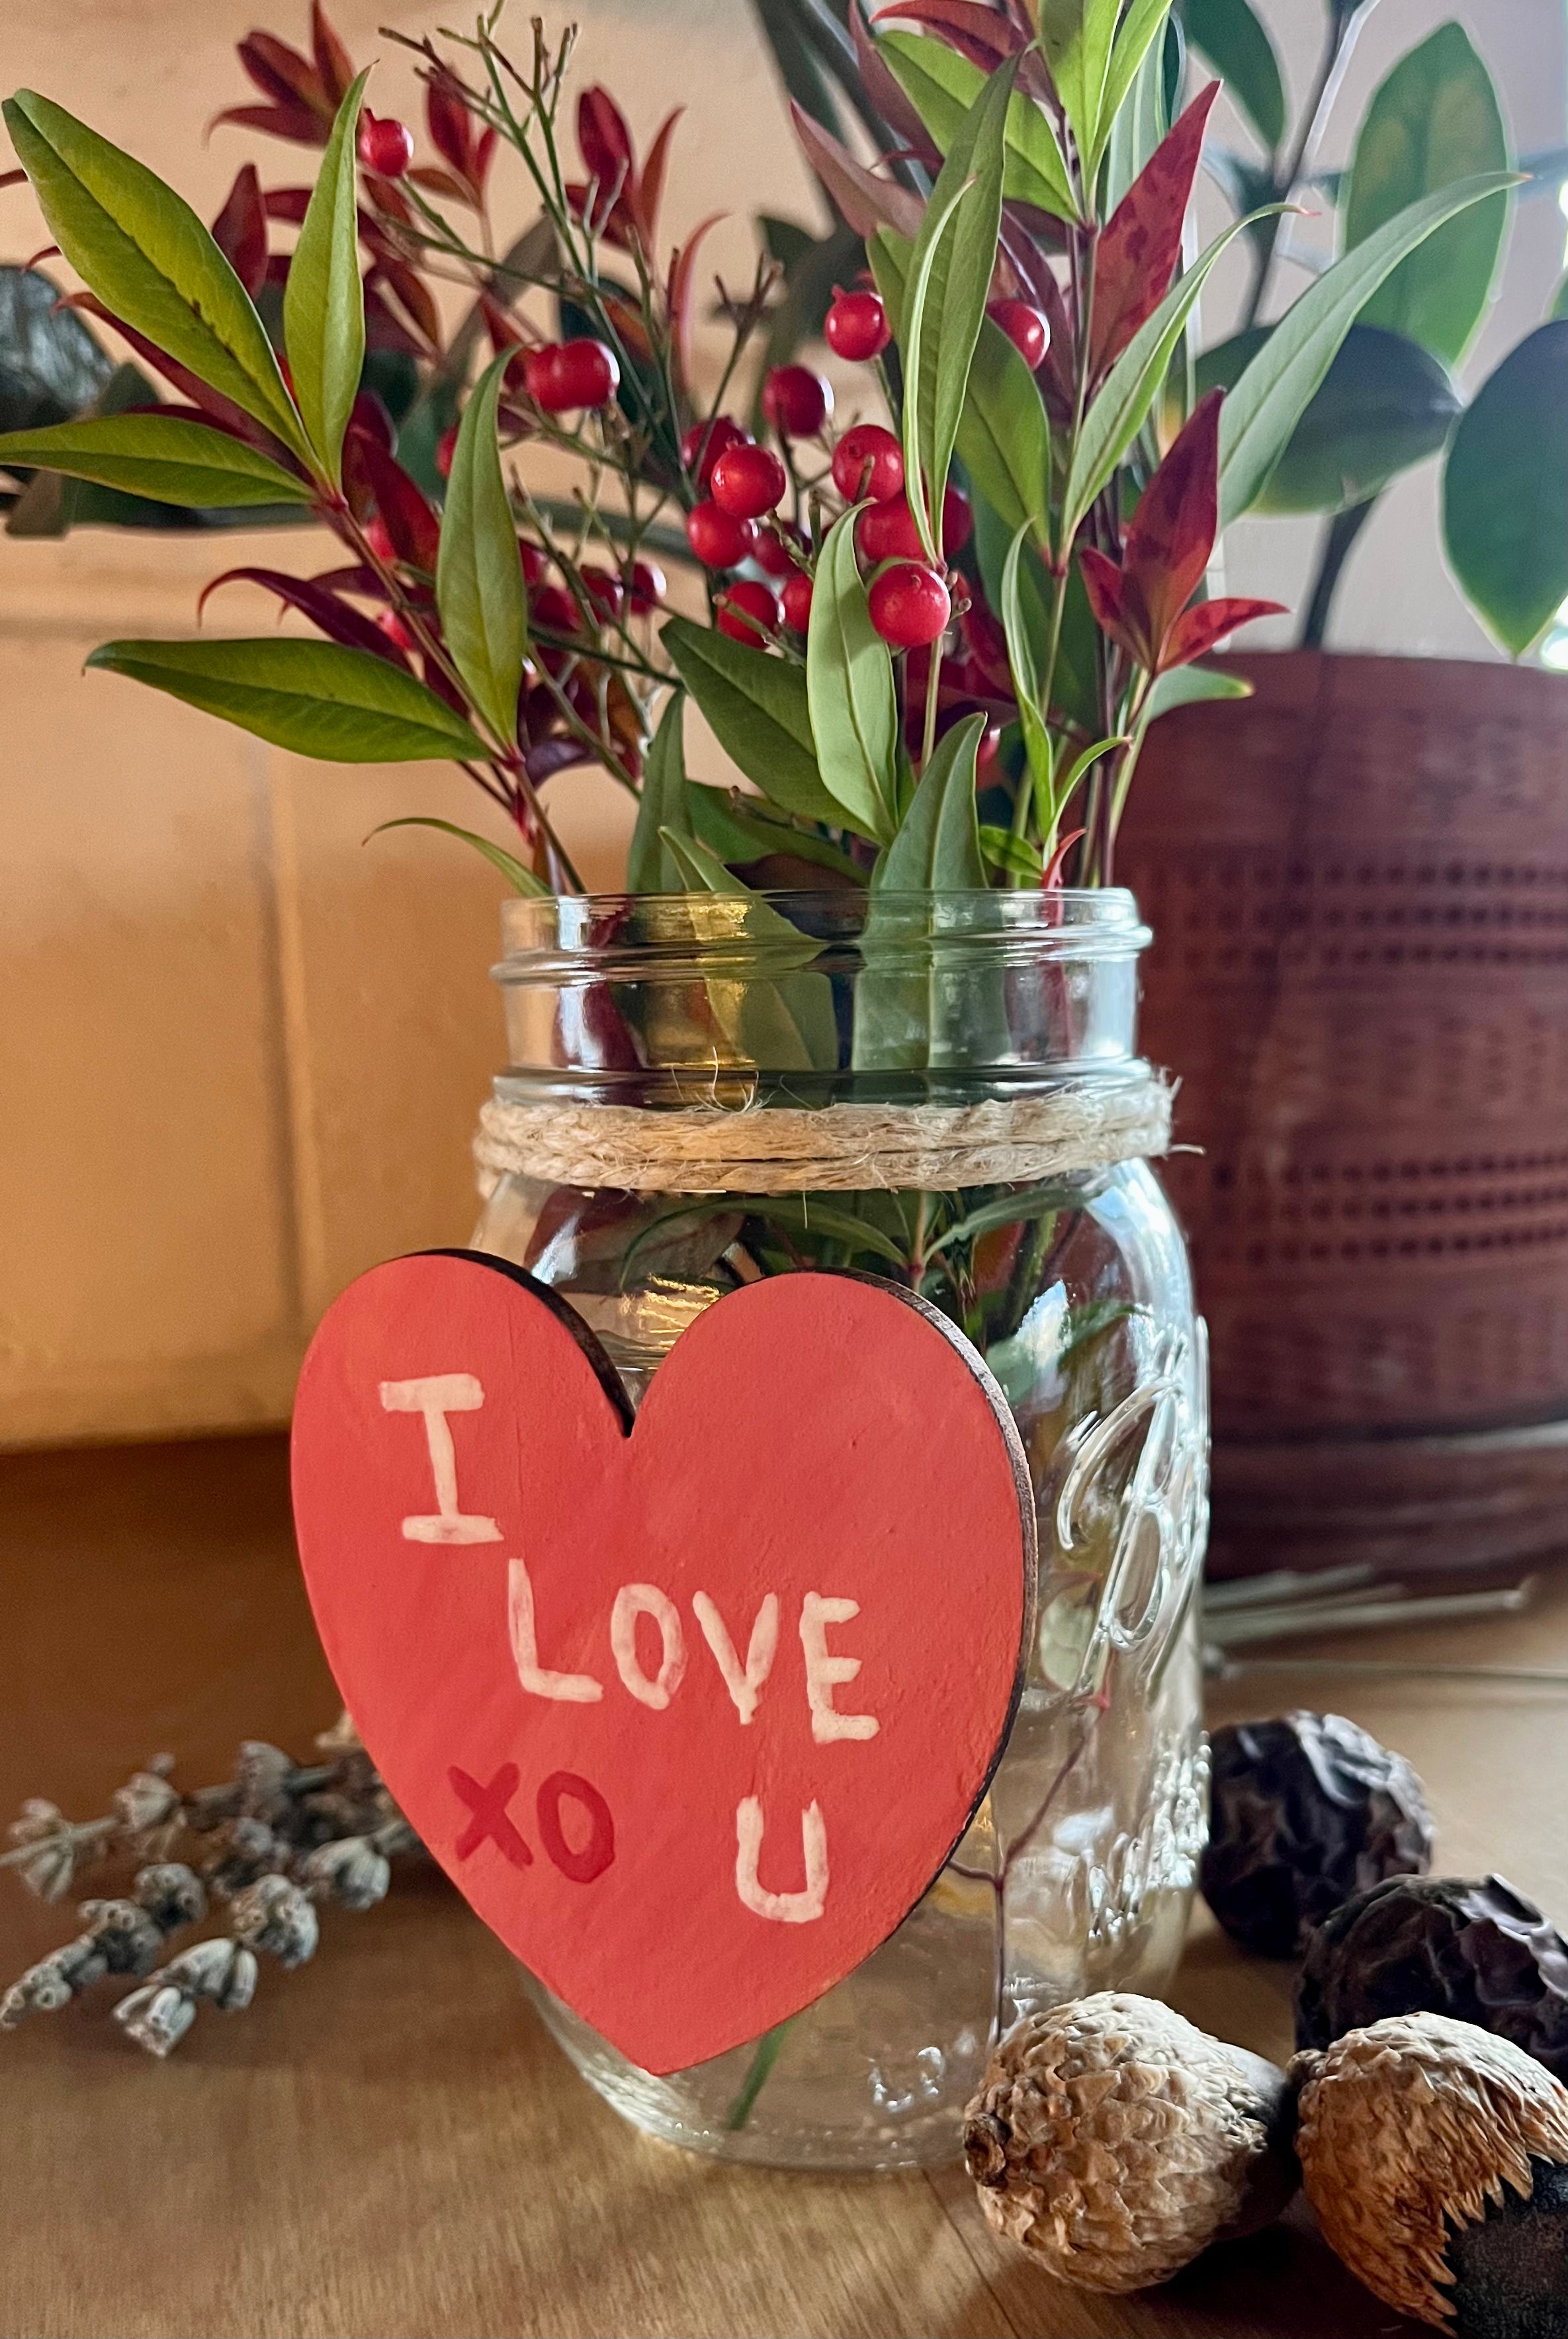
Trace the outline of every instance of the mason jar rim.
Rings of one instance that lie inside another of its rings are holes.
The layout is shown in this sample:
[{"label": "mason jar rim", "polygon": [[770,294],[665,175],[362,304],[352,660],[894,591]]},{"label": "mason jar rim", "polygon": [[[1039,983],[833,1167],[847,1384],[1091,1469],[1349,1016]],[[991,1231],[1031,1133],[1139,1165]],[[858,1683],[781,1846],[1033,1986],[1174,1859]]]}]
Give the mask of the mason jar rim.
[{"label": "mason jar rim", "polygon": [[919,892],[826,886],[814,888],[756,888],[745,894],[598,893],[570,895],[516,895],[501,904],[503,958],[491,973],[503,985],[589,965],[626,967],[742,943],[767,957],[778,936],[758,930],[746,913],[758,904],[824,948],[858,943],[874,909],[885,942],[927,941],[940,949],[972,950],[991,940],[1045,959],[1135,959],[1153,938],[1126,888],[939,889]]}]

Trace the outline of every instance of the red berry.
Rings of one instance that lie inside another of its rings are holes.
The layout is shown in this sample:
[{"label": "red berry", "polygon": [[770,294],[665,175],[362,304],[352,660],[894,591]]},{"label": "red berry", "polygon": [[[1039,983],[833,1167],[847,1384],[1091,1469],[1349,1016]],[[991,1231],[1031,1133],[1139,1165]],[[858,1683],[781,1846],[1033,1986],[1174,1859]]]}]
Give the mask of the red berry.
[{"label": "red berry", "polygon": [[718,599],[717,629],[731,638],[752,646],[763,646],[764,639],[760,627],[775,630],[779,621],[779,602],[770,587],[757,580],[741,579],[727,587]]},{"label": "red berry", "polygon": [[689,428],[681,440],[681,458],[683,466],[706,492],[714,465],[720,454],[729,446],[746,442],[748,436],[731,418],[721,414]]},{"label": "red berry", "polygon": [[726,446],[713,464],[710,481],[710,496],[721,509],[738,519],[754,519],[776,508],[789,484],[784,464],[770,449],[751,442]]},{"label": "red berry", "polygon": [[366,169],[377,176],[394,181],[403,176],[412,161],[415,143],[408,127],[395,117],[378,117],[366,108],[360,125],[358,143],[359,158]]},{"label": "red berry", "polygon": [[890,430],[877,424],[860,424],[848,430],[839,441],[833,457],[832,476],[840,494],[851,503],[868,497],[880,503],[901,493],[904,483],[903,460],[900,442]]},{"label": "red berry", "polygon": [[[923,562],[925,558],[913,512],[902,495],[872,506],[862,514],[857,529],[857,543],[863,558],[873,564],[893,558]],[[951,486],[944,492],[942,517],[942,552],[951,557],[967,541],[972,526],[968,498]]]},{"label": "red berry", "polygon": [[784,579],[795,574],[802,549],[801,540],[794,528],[781,527],[776,524],[760,529],[752,557],[769,577]]},{"label": "red berry", "polygon": [[632,566],[628,600],[632,614],[646,617],[662,603],[666,588],[666,576],[656,563],[639,558]]},{"label": "red berry", "polygon": [[896,648],[912,648],[933,642],[945,629],[951,617],[951,600],[945,582],[933,570],[912,562],[901,562],[883,571],[872,583],[867,597],[873,625],[884,640]]},{"label": "red berry", "polygon": [[584,594],[590,606],[603,619],[614,621],[619,616],[625,596],[625,589],[621,579],[601,566],[583,566],[578,572]]},{"label": "red berry", "polygon": [[605,344],[589,337],[528,350],[524,361],[527,390],[540,409],[550,413],[602,407],[612,399],[619,382],[619,367],[614,355]]},{"label": "red berry", "polygon": [[833,394],[830,385],[820,376],[799,363],[772,369],[766,378],[761,397],[764,414],[782,438],[807,439],[820,432],[833,409]]},{"label": "red berry", "polygon": [[872,505],[862,513],[857,527],[857,544],[863,558],[873,565],[890,559],[922,561],[925,558],[915,518],[907,498],[902,494]]},{"label": "red berry", "polygon": [[412,647],[412,637],[398,613],[390,609],[384,609],[378,614],[374,621],[378,628],[392,645],[400,650],[407,651]]},{"label": "red berry", "polygon": [[875,358],[887,347],[892,336],[883,302],[874,291],[838,291],[826,315],[823,331],[828,344],[838,356],[851,361],[866,361]]},{"label": "red berry", "polygon": [[812,577],[804,571],[797,570],[784,585],[781,597],[784,617],[787,625],[796,632],[804,634],[807,629],[814,589]]},{"label": "red berry", "polygon": [[378,514],[364,524],[365,541],[377,558],[386,565],[395,564],[398,558],[397,551],[390,532],[384,520]]},{"label": "red berry", "polygon": [[547,566],[547,557],[539,548],[523,538],[518,538],[519,559],[525,582],[530,587],[537,584],[544,578]]},{"label": "red berry", "polygon": [[578,630],[579,614],[576,603],[560,587],[547,585],[529,597],[529,614],[531,622],[536,627],[553,633],[570,634]]},{"label": "red berry", "polygon": [[454,424],[442,432],[438,441],[435,459],[438,471],[442,479],[449,478],[458,436],[458,426]]},{"label": "red berry", "polygon": [[716,502],[709,500],[697,504],[687,516],[685,527],[688,542],[695,558],[706,567],[719,569],[734,567],[749,556],[757,536],[754,522],[725,512]]},{"label": "red berry", "polygon": [[989,303],[987,313],[1012,341],[1031,371],[1036,370],[1043,360],[1050,344],[1050,328],[1047,319],[1038,309],[1021,301],[1007,299]]}]

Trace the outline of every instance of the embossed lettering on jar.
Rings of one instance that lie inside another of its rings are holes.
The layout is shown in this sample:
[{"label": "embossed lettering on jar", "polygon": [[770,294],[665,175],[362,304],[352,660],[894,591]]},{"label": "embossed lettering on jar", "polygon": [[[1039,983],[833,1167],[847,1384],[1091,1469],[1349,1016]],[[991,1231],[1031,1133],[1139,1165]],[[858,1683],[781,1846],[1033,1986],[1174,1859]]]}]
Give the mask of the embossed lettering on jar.
[{"label": "embossed lettering on jar", "polygon": [[1096,1989],[1159,1991],[1174,1969],[1184,1935],[1208,1806],[1195,1599],[1207,1523],[1206,1362],[1182,1240],[1148,1160],[1169,1124],[1163,1088],[1135,1051],[1136,959],[1149,937],[1125,892],[877,897],[847,891],[743,897],[611,896],[508,902],[501,965],[510,1061],[485,1110],[476,1148],[488,1199],[475,1239],[569,1297],[616,1362],[635,1404],[685,1326],[736,1283],[804,1267],[853,1268],[917,1289],[974,1341],[1006,1395],[1027,1454],[1040,1534],[1039,1612],[1023,1696],[992,1784],[962,1841],[893,1937],[823,1999],[764,2039],[665,2079],[639,2071],[536,1984],[543,2018],[584,2075],[629,2118],[671,2140],[736,2159],[868,2168],[950,2159],[993,2035],[1021,2017]]}]

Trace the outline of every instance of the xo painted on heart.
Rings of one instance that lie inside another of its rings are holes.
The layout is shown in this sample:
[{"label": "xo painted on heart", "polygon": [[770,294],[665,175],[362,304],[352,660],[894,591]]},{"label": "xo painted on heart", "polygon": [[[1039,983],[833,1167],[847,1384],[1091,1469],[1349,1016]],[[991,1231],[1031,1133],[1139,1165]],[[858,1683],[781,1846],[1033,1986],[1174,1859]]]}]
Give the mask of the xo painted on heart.
[{"label": "xo painted on heart", "polygon": [[1002,1396],[971,1345],[922,1301],[871,1278],[806,1272],[757,1283],[718,1300],[679,1337],[633,1418],[618,1377],[574,1310],[521,1271],[475,1253],[443,1252],[395,1260],[356,1281],[324,1318],[301,1372],[293,1436],[294,1512],[307,1581],[330,1663],[367,1746],[408,1819],[482,1918],[552,1990],[643,2068],[667,2074],[754,2038],[821,1996],[889,1936],[932,1880],[982,1796],[1016,1705],[1034,1580],[1034,1515],[1022,1452]]}]

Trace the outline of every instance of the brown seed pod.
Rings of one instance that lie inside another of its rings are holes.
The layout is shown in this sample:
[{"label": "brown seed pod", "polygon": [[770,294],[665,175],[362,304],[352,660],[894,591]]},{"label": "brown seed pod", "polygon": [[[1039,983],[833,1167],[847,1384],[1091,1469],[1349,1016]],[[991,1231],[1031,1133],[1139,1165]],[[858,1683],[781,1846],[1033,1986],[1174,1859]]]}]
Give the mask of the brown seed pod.
[{"label": "brown seed pod", "polygon": [[1300,2181],[1289,2144],[1291,2099],[1283,2072],[1260,2058],[1213,2039],[1163,2004],[1130,1994],[1100,1993],[1025,2019],[1001,2041],[965,2118],[964,2150],[987,2220],[1068,2282],[1105,2292],[1127,2292],[1167,2280],[1213,2242],[1253,2230],[1279,2213]]},{"label": "brown seed pod", "polygon": [[[1516,2339],[1565,2328],[1568,2236],[1562,2177],[1568,2164],[1568,2090],[1521,2048],[1474,2026],[1430,2012],[1386,2018],[1294,2058],[1289,2073],[1299,2087],[1297,2145],[1306,2190],[1326,2240],[1366,2286],[1386,2304],[1445,2330]],[[1501,2219],[1508,2223],[1494,2249],[1476,2247]],[[1536,2248],[1524,2242],[1516,2222],[1522,2216],[1532,2227]]]}]

